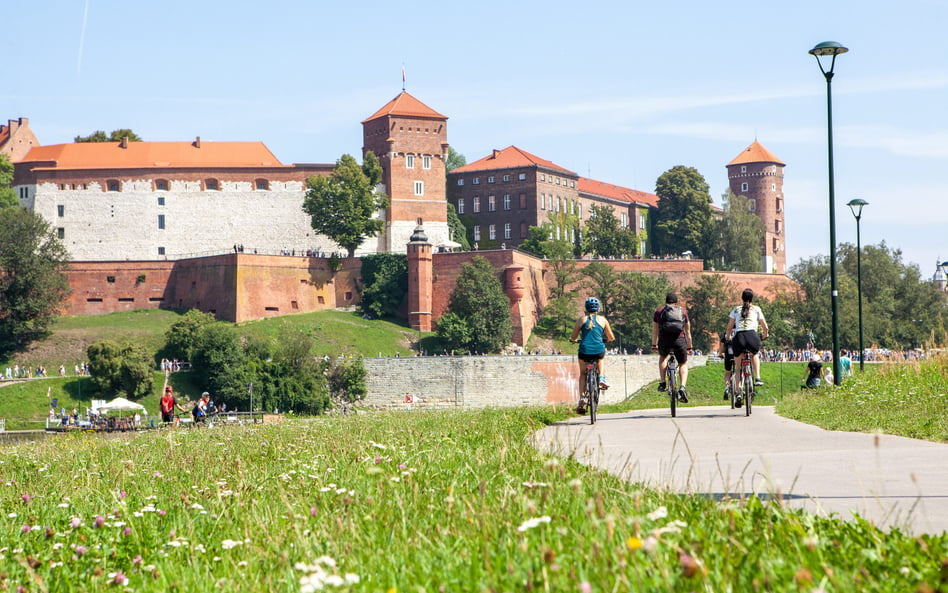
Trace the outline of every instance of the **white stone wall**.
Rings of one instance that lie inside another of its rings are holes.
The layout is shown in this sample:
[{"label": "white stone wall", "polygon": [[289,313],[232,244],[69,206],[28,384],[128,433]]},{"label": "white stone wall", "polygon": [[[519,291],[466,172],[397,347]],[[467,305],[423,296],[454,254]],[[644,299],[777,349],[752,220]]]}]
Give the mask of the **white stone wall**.
[{"label": "white stone wall", "polygon": [[[308,250],[330,253],[343,250],[325,236],[315,234],[311,227],[310,218],[302,209],[306,186],[300,181],[270,182],[270,190],[254,190],[252,183],[220,181],[220,191],[203,191],[200,182],[170,181],[170,191],[154,191],[151,179],[122,181],[120,192],[103,191],[99,183],[90,183],[87,190],[60,190],[58,184],[46,183],[29,189],[36,196],[29,205],[55,228],[63,228],[64,241],[72,259],[80,261],[172,259],[230,251],[234,245],[243,245],[245,252],[278,254],[285,250],[301,254]],[[379,251],[379,237],[366,241],[356,255]],[[159,215],[164,215],[164,229],[159,229]],[[64,207],[63,217],[57,215],[60,204]],[[410,235],[410,230],[402,243],[401,252]],[[164,255],[159,255],[159,247],[164,247]],[[159,206],[159,198],[164,198],[164,204]]]}]

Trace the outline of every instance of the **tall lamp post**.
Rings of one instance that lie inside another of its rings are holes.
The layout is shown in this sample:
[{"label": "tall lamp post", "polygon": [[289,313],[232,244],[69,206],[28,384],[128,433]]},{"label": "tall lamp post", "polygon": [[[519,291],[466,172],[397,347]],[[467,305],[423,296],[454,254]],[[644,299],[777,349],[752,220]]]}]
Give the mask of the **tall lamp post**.
[{"label": "tall lamp post", "polygon": [[[834,384],[838,386],[841,382],[841,364],[839,358],[839,315],[837,273],[836,266],[836,235],[834,185],[833,155],[832,114],[831,85],[836,57],[849,50],[837,42],[827,41],[818,44],[808,52],[815,57],[826,81],[827,89],[827,109],[829,192],[830,252],[831,294],[832,311],[833,373]],[[828,61],[828,69],[824,63]]]},{"label": "tall lamp post", "polygon": [[864,358],[865,354],[863,338],[862,292],[861,287],[861,250],[860,223],[862,211],[864,206],[868,205],[867,201],[857,198],[846,203],[856,219],[857,233],[857,283],[858,305],[859,347],[860,352],[859,365],[860,372],[864,371]]}]

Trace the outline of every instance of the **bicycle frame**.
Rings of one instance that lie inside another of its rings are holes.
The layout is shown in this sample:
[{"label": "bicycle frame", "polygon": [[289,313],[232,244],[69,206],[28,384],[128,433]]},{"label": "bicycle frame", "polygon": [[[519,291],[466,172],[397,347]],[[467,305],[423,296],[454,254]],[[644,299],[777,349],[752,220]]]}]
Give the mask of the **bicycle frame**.
[{"label": "bicycle frame", "polygon": [[670,409],[672,418],[676,417],[677,409],[679,370],[679,366],[674,353],[670,353],[666,362],[666,389],[670,399]]}]

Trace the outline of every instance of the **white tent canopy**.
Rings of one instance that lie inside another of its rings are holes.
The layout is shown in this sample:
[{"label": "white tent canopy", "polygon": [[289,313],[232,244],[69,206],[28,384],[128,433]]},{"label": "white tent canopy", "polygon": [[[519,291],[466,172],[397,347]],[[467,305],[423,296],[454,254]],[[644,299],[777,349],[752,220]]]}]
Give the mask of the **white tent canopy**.
[{"label": "white tent canopy", "polygon": [[100,413],[104,413],[116,411],[141,412],[147,414],[143,405],[131,401],[124,398],[119,397],[99,407],[98,410]]},{"label": "white tent canopy", "polygon": [[445,249],[455,249],[463,246],[459,243],[455,242],[451,240],[446,240],[437,245],[438,248]]}]

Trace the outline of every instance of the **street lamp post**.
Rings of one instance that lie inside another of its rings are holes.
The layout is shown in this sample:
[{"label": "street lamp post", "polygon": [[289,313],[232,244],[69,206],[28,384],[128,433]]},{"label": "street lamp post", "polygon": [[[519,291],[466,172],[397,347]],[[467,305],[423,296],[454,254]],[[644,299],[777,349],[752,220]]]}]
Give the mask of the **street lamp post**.
[{"label": "street lamp post", "polygon": [[862,292],[861,285],[861,248],[860,225],[861,216],[863,207],[869,204],[867,201],[857,198],[847,203],[856,220],[857,230],[857,284],[858,306],[859,344],[860,353],[859,368],[861,373],[864,369],[864,358],[865,352],[863,338]]},{"label": "street lamp post", "polygon": [[[832,307],[833,376],[834,384],[838,386],[841,382],[841,364],[839,358],[839,315],[837,273],[836,266],[836,235],[834,185],[833,155],[832,114],[831,85],[836,57],[849,50],[837,42],[827,41],[818,44],[808,52],[815,57],[826,81],[827,89],[827,107],[829,203],[830,242],[831,303]],[[824,59],[830,63],[828,68],[824,66]]]}]

